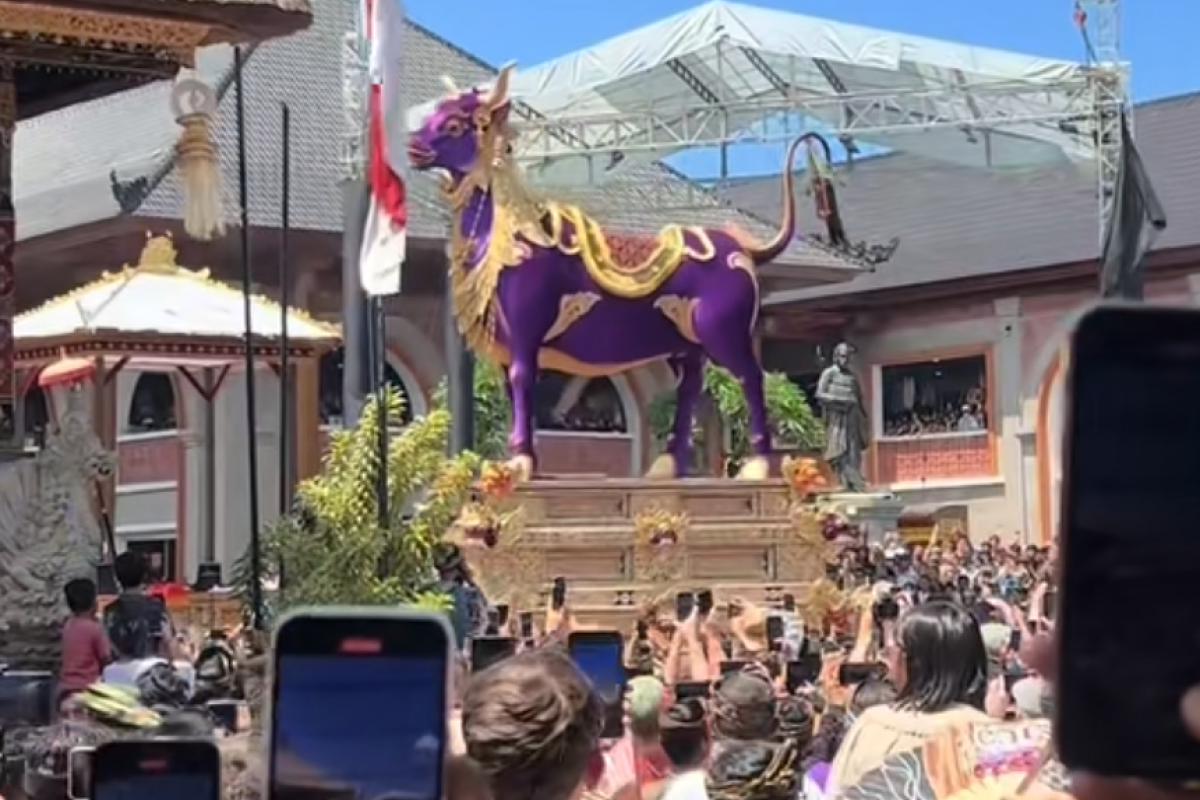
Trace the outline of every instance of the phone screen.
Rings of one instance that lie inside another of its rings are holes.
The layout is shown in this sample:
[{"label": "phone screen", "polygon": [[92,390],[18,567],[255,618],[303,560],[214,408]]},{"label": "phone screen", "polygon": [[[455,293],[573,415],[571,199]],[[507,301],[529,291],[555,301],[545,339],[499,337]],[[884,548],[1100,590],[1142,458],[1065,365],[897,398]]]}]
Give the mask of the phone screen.
[{"label": "phone screen", "polygon": [[786,679],[787,688],[790,693],[795,693],[798,689],[807,684],[814,684],[818,681],[822,667],[822,659],[820,654],[806,654],[800,658],[787,664]]},{"label": "phone screen", "polygon": [[1200,413],[1200,314],[1189,310],[1108,307],[1091,312],[1080,321],[1070,352],[1063,494],[1062,577],[1056,619],[1061,687],[1056,687],[1056,737],[1064,766],[1105,774],[1169,780],[1200,780],[1200,746],[1185,730],[1179,710],[1180,699],[1200,674],[1200,650],[1179,632],[1200,630],[1200,541],[1193,530],[1200,510]]},{"label": "phone screen", "polygon": [[509,637],[478,637],[471,640],[471,671],[480,671],[515,654],[518,641]]},{"label": "phone screen", "polygon": [[676,597],[676,607],[677,619],[681,622],[686,621],[691,615],[693,611],[695,599],[693,595],[689,593],[679,593]]},{"label": "phone screen", "polygon": [[69,754],[68,795],[73,800],[90,800],[92,793],[95,749],[91,747],[78,747],[71,750]]},{"label": "phone screen", "polygon": [[150,800],[167,797],[177,800],[218,800],[220,793],[220,755],[214,743],[201,741],[117,741],[101,745],[92,756],[91,800]]},{"label": "phone screen", "polygon": [[769,648],[775,650],[779,648],[780,643],[784,636],[784,629],[783,618],[776,616],[769,616],[766,620],[766,633]]},{"label": "phone screen", "polygon": [[838,676],[839,684],[843,686],[851,686],[881,677],[886,673],[886,668],[881,664],[873,662],[846,662],[839,665]]},{"label": "phone screen", "polygon": [[534,638],[533,620],[533,616],[531,612],[521,612],[519,615],[519,632],[522,640],[530,640]]},{"label": "phone screen", "polygon": [[677,701],[692,698],[707,699],[710,694],[710,683],[701,681],[703,682],[685,682],[675,684],[675,697]]},{"label": "phone screen", "polygon": [[568,649],[572,659],[583,673],[587,676],[599,694],[605,706],[605,731],[601,734],[606,738],[618,738],[623,732],[622,712],[626,675],[623,659],[623,640],[618,632],[575,632],[568,637]]},{"label": "phone screen", "polygon": [[270,760],[271,800],[299,800],[317,791],[367,797],[389,796],[417,800],[440,800],[448,701],[449,636],[444,621],[430,616],[384,615],[373,617],[312,615],[293,616],[282,623],[276,637]]},{"label": "phone screen", "polygon": [[561,577],[556,577],[553,581],[551,599],[553,609],[557,610],[564,607],[566,598],[566,579]]}]

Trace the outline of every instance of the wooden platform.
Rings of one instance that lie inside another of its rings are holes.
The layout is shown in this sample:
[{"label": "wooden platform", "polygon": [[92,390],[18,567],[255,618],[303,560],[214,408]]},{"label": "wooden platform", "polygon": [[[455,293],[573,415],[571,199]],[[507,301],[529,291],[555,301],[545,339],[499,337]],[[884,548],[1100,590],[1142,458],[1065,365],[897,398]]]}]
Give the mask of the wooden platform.
[{"label": "wooden platform", "polygon": [[[825,548],[801,534],[784,481],[747,482],[724,479],[696,479],[669,481],[611,480],[540,480],[518,487],[504,507],[514,514],[494,549],[472,548],[466,554],[491,602],[507,602],[516,610],[529,610],[542,604],[555,576],[568,580],[571,608],[585,621],[628,622],[644,605],[664,601],[683,590],[713,589],[718,605],[735,595],[758,601],[774,601],[824,575]],[[684,513],[688,521],[677,545],[653,549],[637,531],[639,516],[658,510]]]}]

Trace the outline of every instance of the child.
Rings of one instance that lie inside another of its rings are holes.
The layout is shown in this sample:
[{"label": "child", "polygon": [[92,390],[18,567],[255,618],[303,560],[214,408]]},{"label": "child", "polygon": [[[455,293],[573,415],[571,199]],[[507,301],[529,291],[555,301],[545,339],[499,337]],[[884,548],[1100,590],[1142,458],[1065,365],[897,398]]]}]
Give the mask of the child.
[{"label": "child", "polygon": [[62,639],[62,665],[59,683],[60,698],[64,699],[100,680],[103,668],[110,659],[108,640],[102,627],[96,617],[97,609],[97,588],[92,580],[84,578],[70,580],[63,589],[71,616],[64,625]]}]

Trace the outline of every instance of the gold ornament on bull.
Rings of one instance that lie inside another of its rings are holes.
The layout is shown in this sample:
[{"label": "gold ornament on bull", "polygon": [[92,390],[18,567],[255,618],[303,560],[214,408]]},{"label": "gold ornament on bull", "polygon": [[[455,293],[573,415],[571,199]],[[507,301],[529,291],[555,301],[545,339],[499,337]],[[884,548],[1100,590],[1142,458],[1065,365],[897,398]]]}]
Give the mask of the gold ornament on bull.
[{"label": "gold ornament on bull", "polygon": [[215,90],[194,73],[189,71],[176,82],[171,98],[172,111],[182,131],[176,146],[179,173],[184,194],[184,228],[189,235],[200,240],[208,240],[224,235],[226,225],[223,216],[219,155],[213,135],[213,119],[219,102]]},{"label": "gold ornament on bull", "polygon": [[793,496],[799,499],[807,499],[824,489],[828,487],[828,483],[816,459],[812,458],[787,456],[783,459],[781,465],[781,471]]},{"label": "gold ornament on bull", "polygon": [[818,630],[823,630],[829,627],[838,627],[844,623],[843,617],[851,608],[847,594],[829,579],[822,578],[808,584],[802,591],[799,600],[800,613],[806,625]]}]

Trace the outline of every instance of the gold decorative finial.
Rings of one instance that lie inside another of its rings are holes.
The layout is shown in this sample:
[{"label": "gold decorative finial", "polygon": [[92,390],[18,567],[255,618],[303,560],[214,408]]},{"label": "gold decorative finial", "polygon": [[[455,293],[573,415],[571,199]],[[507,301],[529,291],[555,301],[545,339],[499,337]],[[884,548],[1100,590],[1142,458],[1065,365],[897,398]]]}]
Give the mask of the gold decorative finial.
[{"label": "gold decorative finial", "polygon": [[169,233],[158,237],[147,232],[147,240],[140,257],[138,265],[139,269],[160,269],[167,268],[173,270],[179,266],[177,260],[178,255],[177,250]]},{"label": "gold decorative finial", "polygon": [[448,75],[443,74],[441,77],[441,81],[449,96],[455,97],[462,94],[453,78]]}]

